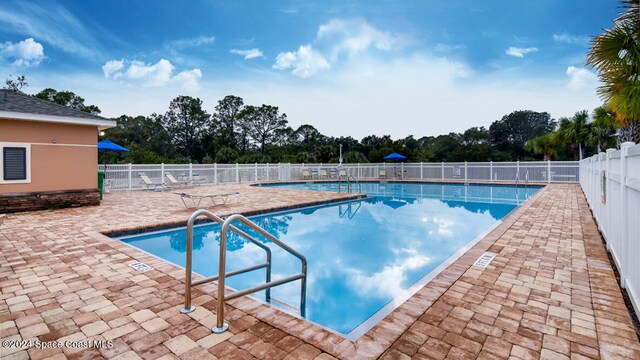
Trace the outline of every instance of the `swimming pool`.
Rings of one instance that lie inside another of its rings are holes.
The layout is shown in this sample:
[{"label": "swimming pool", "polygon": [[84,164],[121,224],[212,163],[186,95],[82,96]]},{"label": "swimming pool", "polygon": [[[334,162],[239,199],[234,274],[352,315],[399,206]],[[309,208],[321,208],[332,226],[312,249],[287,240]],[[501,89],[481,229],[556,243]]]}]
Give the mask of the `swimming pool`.
[{"label": "swimming pool", "polygon": [[[473,244],[519,204],[538,191],[540,187],[528,187],[409,183],[362,183],[362,189],[369,197],[362,199],[257,216],[250,219],[307,257],[308,267],[306,319],[355,340],[408,298]],[[186,233],[184,228],[120,238],[122,241],[180,266],[185,266]],[[193,270],[204,276],[217,275],[220,226],[208,224],[196,227],[194,233]],[[264,251],[231,232],[228,237],[227,271],[264,262]],[[270,246],[272,250],[272,280],[299,273],[300,261],[276,246]],[[271,289],[271,297],[295,307],[299,306],[300,283],[294,282]],[[228,278],[227,286],[241,290],[264,282],[264,269]],[[337,183],[299,183],[279,185],[295,189],[337,190]],[[237,226],[260,240],[256,233],[246,227]],[[254,297],[264,300],[264,294],[257,293]],[[273,245],[264,238],[264,244]]]}]

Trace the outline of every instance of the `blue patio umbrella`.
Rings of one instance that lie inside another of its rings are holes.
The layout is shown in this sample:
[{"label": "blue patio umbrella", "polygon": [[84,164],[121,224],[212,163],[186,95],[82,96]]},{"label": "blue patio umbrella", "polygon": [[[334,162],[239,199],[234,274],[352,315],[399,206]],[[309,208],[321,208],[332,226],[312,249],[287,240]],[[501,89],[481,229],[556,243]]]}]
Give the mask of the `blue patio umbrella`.
[{"label": "blue patio umbrella", "polygon": [[[126,148],[121,146],[108,140],[99,141],[97,145],[98,151],[122,153],[123,152],[128,152],[130,151]],[[104,163],[105,175],[105,179],[106,177],[106,173],[107,169],[106,162],[106,157],[105,155]]]},{"label": "blue patio umbrella", "polygon": [[99,142],[98,143],[97,145],[98,151],[121,152],[129,152],[129,150],[128,149],[121,146],[108,140],[104,140]]},{"label": "blue patio umbrella", "polygon": [[384,160],[405,160],[406,158],[406,156],[404,156],[396,152],[392,152],[392,153],[384,157]]}]

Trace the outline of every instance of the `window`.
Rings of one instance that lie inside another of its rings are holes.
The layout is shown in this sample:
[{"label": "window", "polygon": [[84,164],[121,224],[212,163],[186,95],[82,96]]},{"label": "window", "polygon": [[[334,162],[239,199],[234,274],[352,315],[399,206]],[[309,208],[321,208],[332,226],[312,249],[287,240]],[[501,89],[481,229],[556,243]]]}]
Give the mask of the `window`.
[{"label": "window", "polygon": [[0,143],[0,184],[23,183],[31,183],[31,173],[30,168],[31,164],[30,157],[30,144],[20,143]]},{"label": "window", "polygon": [[26,172],[26,148],[22,147],[5,147],[3,150],[3,164],[4,180],[26,180],[27,177]]}]

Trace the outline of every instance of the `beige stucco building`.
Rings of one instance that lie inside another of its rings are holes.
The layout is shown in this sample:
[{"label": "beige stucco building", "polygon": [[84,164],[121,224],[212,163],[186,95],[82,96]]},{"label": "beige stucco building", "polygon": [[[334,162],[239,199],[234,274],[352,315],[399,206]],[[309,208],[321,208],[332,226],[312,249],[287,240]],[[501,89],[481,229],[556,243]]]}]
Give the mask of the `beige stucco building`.
[{"label": "beige stucco building", "polygon": [[114,121],[42,100],[27,95],[0,89],[0,213],[9,212],[64,207],[99,204],[97,184],[97,143],[99,131],[117,125]]}]

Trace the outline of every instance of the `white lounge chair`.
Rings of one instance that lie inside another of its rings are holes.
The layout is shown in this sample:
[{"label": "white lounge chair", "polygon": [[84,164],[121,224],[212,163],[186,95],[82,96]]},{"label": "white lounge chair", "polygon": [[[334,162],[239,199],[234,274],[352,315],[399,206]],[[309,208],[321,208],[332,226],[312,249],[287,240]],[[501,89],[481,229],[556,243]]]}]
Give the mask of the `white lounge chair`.
[{"label": "white lounge chair", "polygon": [[386,170],[387,169],[379,169],[378,174],[379,176],[377,177],[381,178],[385,178],[387,177]]},{"label": "white lounge chair", "polygon": [[141,183],[146,186],[147,191],[151,189],[155,190],[159,188],[162,189],[164,184],[160,183],[155,183],[144,173],[139,173],[139,175],[141,179]]},{"label": "white lounge chair", "polygon": [[172,187],[183,186],[187,185],[187,181],[182,180],[178,180],[170,173],[168,172],[164,174],[169,181],[169,187]]},{"label": "white lounge chair", "polygon": [[303,180],[310,179],[312,179],[312,176],[310,171],[306,169],[302,171],[302,176]]},{"label": "white lounge chair", "polygon": [[320,172],[319,178],[322,179],[328,179],[329,177],[328,173],[326,169],[321,169]]},{"label": "white lounge chair", "polygon": [[201,203],[204,199],[208,198],[212,201],[212,205],[205,207],[208,208],[212,206],[225,205],[231,195],[239,195],[239,192],[215,193],[206,194],[206,193],[201,194],[180,192],[175,192],[173,193],[180,196],[182,201],[184,205],[187,209],[195,209],[200,208]]}]

